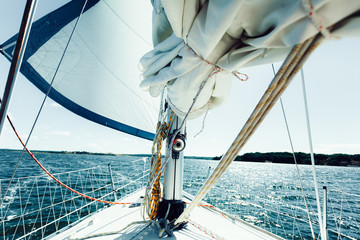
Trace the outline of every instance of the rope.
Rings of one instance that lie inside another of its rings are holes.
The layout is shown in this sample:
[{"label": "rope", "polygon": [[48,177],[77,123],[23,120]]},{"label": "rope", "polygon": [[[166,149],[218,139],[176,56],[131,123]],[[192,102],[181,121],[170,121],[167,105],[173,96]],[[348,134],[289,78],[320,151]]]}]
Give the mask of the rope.
[{"label": "rope", "polygon": [[[161,153],[163,141],[165,140],[168,135],[170,127],[174,113],[171,111],[168,123],[162,123],[159,121],[157,127],[156,134],[153,145],[152,151],[151,170],[149,176],[149,180],[148,185],[146,189],[144,198],[143,205],[146,209],[145,210],[151,220],[155,219],[157,215],[157,211],[159,204],[161,196],[160,178],[161,176],[161,163],[162,155]],[[162,117],[159,114],[159,120]],[[151,193],[149,192],[151,188]],[[143,216],[144,218],[144,211]]]},{"label": "rope", "polygon": [[296,46],[292,50],[266,91],[251,115],[228,150],[223,156],[217,167],[195,197],[191,204],[190,204],[176,221],[175,224],[180,224],[187,221],[190,213],[194,208],[212,188],[234,159],[267,114],[295,75],[300,69],[310,54],[320,43],[323,38],[319,34]]},{"label": "rope", "polygon": [[194,139],[195,138],[200,134],[203,132],[205,125],[205,121],[208,113],[210,109],[212,104],[212,100],[210,99],[208,103],[208,106],[203,119],[202,123],[202,127],[200,131],[196,134],[194,135]]},{"label": "rope", "polygon": [[214,239],[224,239],[224,238],[216,234],[210,230],[191,220],[190,219],[189,223],[200,230],[201,231],[210,236]]},{"label": "rope", "polygon": [[[283,115],[284,119],[290,144],[294,161],[296,168],[297,173],[303,197],[304,202],[306,209],[308,217],[310,228],[313,239],[315,240],[315,236],[312,223],[311,220],[310,213],[307,202],[303,187],[302,180],[298,166],[296,158],[292,140],[290,132],[286,115],[282,99],[280,96],[280,101]],[[275,77],[276,74],[273,63],[272,65],[272,69]]]}]

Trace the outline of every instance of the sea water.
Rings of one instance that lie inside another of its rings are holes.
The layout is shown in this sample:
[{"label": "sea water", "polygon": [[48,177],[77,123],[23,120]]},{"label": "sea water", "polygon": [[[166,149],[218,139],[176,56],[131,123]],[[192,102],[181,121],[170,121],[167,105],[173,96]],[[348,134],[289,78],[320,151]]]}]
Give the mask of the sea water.
[{"label": "sea water", "polygon": [[[300,165],[297,172],[295,165],[264,163],[234,162],[221,178],[212,190],[206,196],[204,200],[218,208],[260,227],[279,235],[287,239],[311,239],[311,232],[306,207],[309,211],[316,239],[319,234],[319,229],[314,181],[311,166]],[[324,192],[323,185],[327,190],[327,221],[329,232],[329,239],[360,239],[360,232],[359,228],[360,216],[360,168],[352,167],[339,167],[317,166],[316,170],[320,202],[323,207]],[[52,173],[75,171],[80,169],[103,166],[103,169],[107,169],[110,162],[115,179],[121,177],[124,184],[131,182],[133,177],[141,174],[149,165],[148,159],[135,156],[123,156],[51,153],[41,152],[34,155]],[[194,159],[185,159],[184,190],[193,195],[197,193],[207,178],[214,170],[218,162],[210,160]],[[0,150],[0,179],[6,179],[11,177],[15,166],[21,155],[19,151]],[[42,175],[43,171],[25,152],[16,171],[15,178]],[[7,205],[19,198],[16,184],[10,187],[0,210],[5,211]],[[5,219],[11,219],[21,214],[20,210],[8,210]],[[32,177],[20,182],[23,189],[33,187]],[[1,197],[3,197],[7,181],[1,181]],[[40,200],[30,197],[26,201],[31,205]],[[88,184],[105,184],[105,181],[88,182]],[[69,175],[67,182],[75,182]],[[307,200],[307,207],[304,203],[303,194]],[[68,190],[64,189],[62,194],[66,195]],[[3,227],[1,231],[0,238],[3,238]],[[80,188],[79,184],[75,184],[75,188]],[[6,235],[5,239],[13,237]],[[65,223],[56,227],[61,228]]]}]

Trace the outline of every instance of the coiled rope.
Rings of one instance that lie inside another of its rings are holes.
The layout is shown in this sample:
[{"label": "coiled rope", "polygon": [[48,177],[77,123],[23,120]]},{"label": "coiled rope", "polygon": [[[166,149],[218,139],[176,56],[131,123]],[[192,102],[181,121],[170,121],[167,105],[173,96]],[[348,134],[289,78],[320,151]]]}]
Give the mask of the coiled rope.
[{"label": "coiled rope", "polygon": [[[147,189],[146,190],[143,205],[150,219],[153,220],[156,218],[158,208],[161,196],[160,178],[161,176],[161,165],[162,153],[161,153],[163,142],[168,135],[170,127],[174,113],[171,111],[168,123],[162,123],[159,121],[157,125],[156,135],[154,141],[152,151],[151,168],[149,176],[149,180]],[[150,183],[152,187],[149,187]],[[145,218],[144,213],[143,216]]]},{"label": "coiled rope", "polygon": [[323,38],[320,33],[303,43],[295,46],[291,51],[273,80],[243,127],[228,150],[223,156],[217,167],[200,190],[190,205],[185,210],[176,221],[175,224],[177,225],[187,221],[191,212],[211,189],[229,166],[242,148],[270,110],[296,74],[300,69],[311,53],[320,43]]}]

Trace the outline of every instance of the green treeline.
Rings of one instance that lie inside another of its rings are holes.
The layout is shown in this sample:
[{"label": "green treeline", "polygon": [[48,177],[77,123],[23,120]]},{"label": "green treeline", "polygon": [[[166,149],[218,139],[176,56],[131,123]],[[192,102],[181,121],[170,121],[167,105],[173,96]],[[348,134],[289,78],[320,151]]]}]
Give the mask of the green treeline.
[{"label": "green treeline", "polygon": [[[293,154],[288,152],[276,152],[262,153],[257,152],[253,153],[247,153],[236,157],[234,161],[253,162],[264,162],[281,163],[294,164]],[[348,155],[350,154],[314,154],[315,164],[317,165],[340,166],[360,166],[360,154]],[[295,154],[296,160],[298,164],[311,164],[310,154],[301,152],[296,152]],[[214,157],[214,160],[218,160],[222,157]]]}]

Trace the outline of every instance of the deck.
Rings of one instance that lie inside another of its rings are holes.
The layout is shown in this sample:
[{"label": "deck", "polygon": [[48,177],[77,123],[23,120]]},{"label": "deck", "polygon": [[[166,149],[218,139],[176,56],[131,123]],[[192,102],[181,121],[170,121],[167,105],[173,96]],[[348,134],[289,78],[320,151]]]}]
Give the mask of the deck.
[{"label": "deck", "polygon": [[[53,234],[46,238],[54,240],[63,239],[115,239],[119,240],[132,239],[159,239],[159,229],[155,224],[147,222],[143,222],[140,212],[140,203],[143,195],[143,191],[138,191],[122,200],[122,202],[131,202],[131,205],[115,205],[111,206],[91,215],[82,221],[67,227],[59,233]],[[201,240],[210,239],[240,239],[244,240],[277,239],[284,239],[273,234],[254,226],[214,208],[204,207],[196,207],[192,213],[188,224],[181,230],[175,231],[171,237],[164,234],[163,238],[170,239],[197,239]],[[185,194],[184,201],[190,202],[191,196]]]}]

